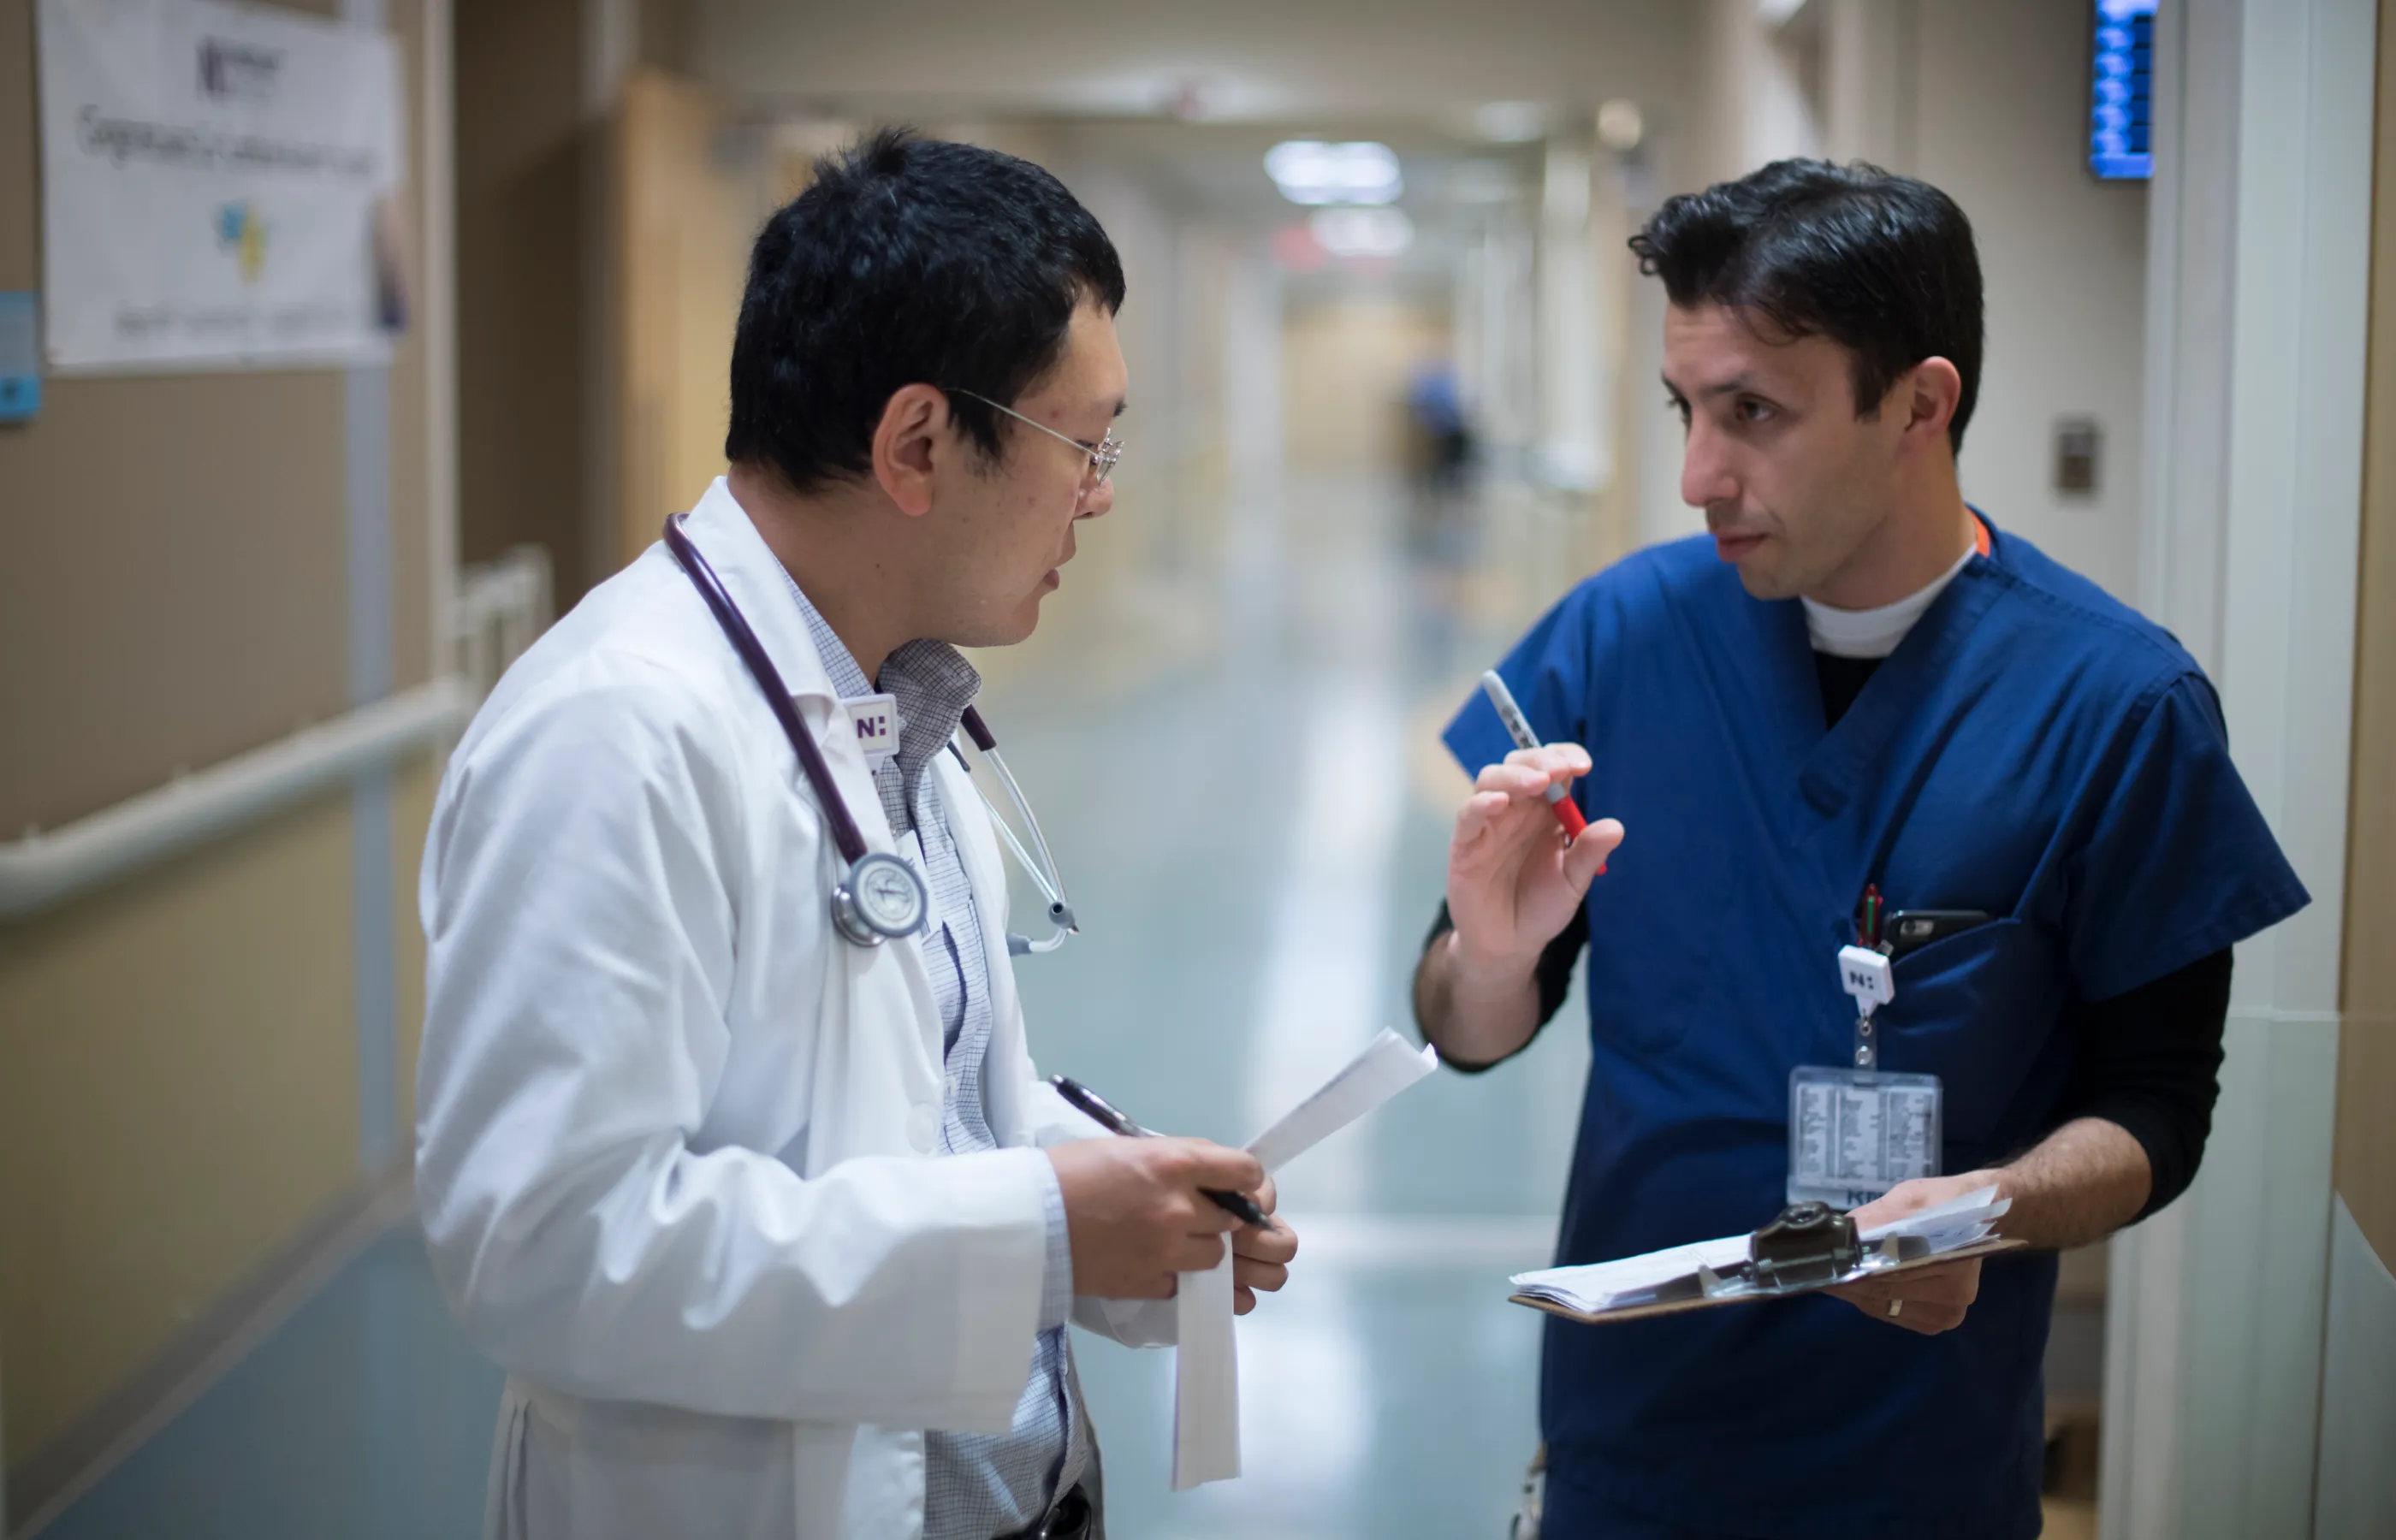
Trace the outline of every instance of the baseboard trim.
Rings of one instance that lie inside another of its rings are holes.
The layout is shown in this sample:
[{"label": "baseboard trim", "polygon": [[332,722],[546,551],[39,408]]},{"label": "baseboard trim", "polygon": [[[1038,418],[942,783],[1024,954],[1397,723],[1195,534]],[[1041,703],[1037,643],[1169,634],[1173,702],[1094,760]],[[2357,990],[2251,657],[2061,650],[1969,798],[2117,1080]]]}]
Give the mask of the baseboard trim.
[{"label": "baseboard trim", "polygon": [[17,1516],[14,1540],[30,1540],[213,1386],[362,1253],[412,1212],[412,1170],[404,1165],[353,1184],[94,1406],[7,1472],[7,1515]]}]

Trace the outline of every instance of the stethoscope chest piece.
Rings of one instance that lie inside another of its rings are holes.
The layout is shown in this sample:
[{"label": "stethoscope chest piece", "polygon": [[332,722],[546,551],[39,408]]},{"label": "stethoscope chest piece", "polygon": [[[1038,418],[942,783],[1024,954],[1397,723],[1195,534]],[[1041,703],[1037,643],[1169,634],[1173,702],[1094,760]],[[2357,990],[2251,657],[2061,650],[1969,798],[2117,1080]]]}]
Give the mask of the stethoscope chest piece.
[{"label": "stethoscope chest piece", "polygon": [[846,938],[863,947],[877,947],[885,941],[912,936],[924,928],[928,911],[928,896],[922,877],[899,856],[885,852],[869,852],[851,864],[845,877],[832,888],[831,909],[835,925]]}]

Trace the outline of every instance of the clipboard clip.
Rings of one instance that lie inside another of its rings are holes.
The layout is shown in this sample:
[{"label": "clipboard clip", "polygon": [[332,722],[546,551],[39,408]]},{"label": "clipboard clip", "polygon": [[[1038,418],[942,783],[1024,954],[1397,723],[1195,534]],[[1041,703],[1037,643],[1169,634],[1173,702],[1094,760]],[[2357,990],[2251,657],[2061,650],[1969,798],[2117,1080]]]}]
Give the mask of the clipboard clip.
[{"label": "clipboard clip", "polygon": [[1804,1201],[1785,1206],[1775,1219],[1750,1235],[1748,1280],[1758,1292],[1775,1292],[1817,1287],[1838,1281],[1863,1265],[1864,1254],[1852,1217],[1819,1201]]}]

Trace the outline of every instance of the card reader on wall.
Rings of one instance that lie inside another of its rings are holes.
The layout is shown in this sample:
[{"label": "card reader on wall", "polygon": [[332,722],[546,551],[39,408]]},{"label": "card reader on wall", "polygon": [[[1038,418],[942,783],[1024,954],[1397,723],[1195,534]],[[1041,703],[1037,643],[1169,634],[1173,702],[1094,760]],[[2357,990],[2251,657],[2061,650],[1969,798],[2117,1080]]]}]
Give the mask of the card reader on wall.
[{"label": "card reader on wall", "polygon": [[0,292],[0,422],[27,421],[38,413],[41,392],[41,376],[37,325],[37,295],[31,291]]}]

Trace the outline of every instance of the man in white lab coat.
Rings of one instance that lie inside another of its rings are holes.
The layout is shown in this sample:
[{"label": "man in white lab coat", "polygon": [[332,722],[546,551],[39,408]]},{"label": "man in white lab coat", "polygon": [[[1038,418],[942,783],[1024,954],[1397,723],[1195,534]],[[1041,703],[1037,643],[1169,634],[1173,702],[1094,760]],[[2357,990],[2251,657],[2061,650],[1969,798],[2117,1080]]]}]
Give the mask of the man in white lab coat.
[{"label": "man in white lab coat", "polygon": [[[991,823],[949,741],[979,681],[954,648],[1020,642],[1073,552],[1078,522],[1105,513],[1126,374],[1112,325],[1125,283],[1105,232],[1045,171],[998,153],[887,132],[820,165],[813,187],[770,220],[756,243],[734,352],[727,476],[706,491],[681,530],[752,631],[798,715],[794,739],[686,566],[661,543],[594,591],[508,672],[452,759],[433,820],[420,899],[431,950],[418,1144],[418,1201],[441,1282],[476,1343],[508,1370],[486,1520],[492,1535],[972,1540],[1099,1534],[1098,1465],[1063,1328],[1071,1318],[1135,1344],[1168,1340],[1175,1274],[1217,1266],[1234,1222],[1202,1189],[1272,1192],[1252,1157],[1196,1140],[1103,1138],[1034,1076],[1009,965],[1005,877]],[[919,932],[867,947],[834,925],[830,894],[850,870],[798,744],[809,740],[867,847],[904,859],[930,911]],[[1231,1234],[1241,1309],[1284,1281],[1296,1239],[1282,1224]],[[850,703],[872,695],[898,729],[870,758]]]}]

